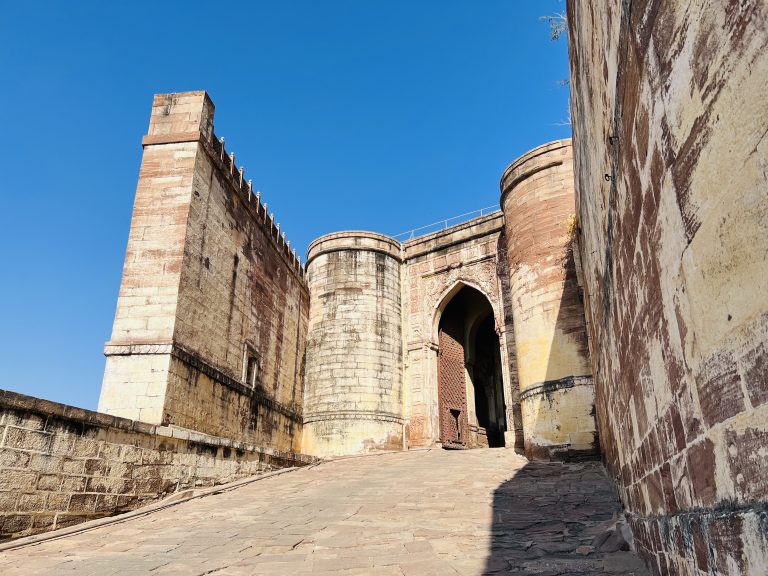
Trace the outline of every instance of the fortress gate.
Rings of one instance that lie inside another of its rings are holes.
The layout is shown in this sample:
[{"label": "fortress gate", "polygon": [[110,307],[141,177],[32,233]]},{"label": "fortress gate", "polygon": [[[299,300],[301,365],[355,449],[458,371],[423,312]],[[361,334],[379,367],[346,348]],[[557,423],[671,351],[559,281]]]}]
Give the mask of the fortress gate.
[{"label": "fortress gate", "polygon": [[566,458],[596,454],[598,448],[594,415],[594,399],[581,296],[574,218],[573,164],[570,140],[557,141],[535,148],[512,163],[502,176],[500,210],[403,242],[374,232],[346,231],[324,235],[309,246],[305,268],[261,197],[214,132],[214,106],[205,92],[159,95],[155,98],[140,176],[123,277],[100,402],[101,412],[321,456],[434,446],[465,448],[487,445],[513,447],[534,458]]}]

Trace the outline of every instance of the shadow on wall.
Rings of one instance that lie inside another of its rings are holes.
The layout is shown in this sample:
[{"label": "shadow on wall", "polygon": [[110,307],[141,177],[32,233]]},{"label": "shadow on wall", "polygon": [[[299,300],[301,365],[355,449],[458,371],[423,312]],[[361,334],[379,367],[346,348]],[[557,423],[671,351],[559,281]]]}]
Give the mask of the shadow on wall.
[{"label": "shadow on wall", "polygon": [[511,425],[514,436],[514,451],[524,456],[524,432],[520,399],[520,388],[518,374],[515,334],[513,323],[513,311],[510,296],[512,292],[510,282],[507,254],[507,245],[504,230],[497,239],[496,250],[498,261],[499,278],[502,289],[501,307],[503,316],[503,324],[506,328],[501,344],[505,347],[508,364],[510,402],[507,403],[507,422]]},{"label": "shadow on wall", "polygon": [[531,437],[525,440],[529,446],[528,457],[558,460],[575,461],[598,458],[601,453],[595,421],[594,389],[592,380],[582,295],[578,282],[573,242],[568,247],[563,255],[561,265],[565,278],[558,306],[557,316],[553,326],[544,380],[534,394],[526,395],[528,428],[531,432]]},{"label": "shadow on wall", "polygon": [[584,316],[584,307],[582,294],[578,282],[574,250],[576,249],[575,242],[571,241],[562,257],[561,266],[565,274],[565,278],[560,300],[558,310],[545,378],[546,382],[560,379],[566,375],[582,376],[591,374],[589,359],[588,341]]},{"label": "shadow on wall", "polygon": [[498,487],[494,492],[492,538],[484,575],[513,574],[553,574],[575,576],[614,573],[639,576],[648,574],[644,564],[633,551],[625,537],[630,537],[621,515],[621,504],[601,464],[596,462],[574,463],[544,462],[529,462],[515,476]]}]

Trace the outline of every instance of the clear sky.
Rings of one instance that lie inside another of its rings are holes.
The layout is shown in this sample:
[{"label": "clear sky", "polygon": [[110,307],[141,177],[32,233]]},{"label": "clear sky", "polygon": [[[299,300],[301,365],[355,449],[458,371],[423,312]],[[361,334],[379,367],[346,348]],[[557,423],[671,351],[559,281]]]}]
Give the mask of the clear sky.
[{"label": "clear sky", "polygon": [[91,409],[96,408],[104,364],[103,346],[111,331],[138,172],[153,93],[207,89],[216,106],[215,131],[224,137],[302,257],[312,238],[341,229],[364,229],[393,234],[499,202],[499,175],[512,160],[538,144],[568,136],[568,90],[557,83],[568,76],[566,41],[552,42],[540,16],[566,10],[563,0],[328,0],[235,2],[151,1],[38,2],[0,1],[0,68],[3,78],[0,102],[5,133],[0,142],[0,250],[0,387]]}]

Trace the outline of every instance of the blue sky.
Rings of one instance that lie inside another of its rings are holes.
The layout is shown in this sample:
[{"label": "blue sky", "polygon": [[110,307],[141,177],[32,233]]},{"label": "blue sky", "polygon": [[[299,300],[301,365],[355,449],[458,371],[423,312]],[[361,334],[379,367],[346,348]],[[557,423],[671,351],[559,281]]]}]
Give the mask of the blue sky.
[{"label": "blue sky", "polygon": [[336,0],[251,2],[0,2],[0,68],[4,78],[0,98],[5,134],[1,141],[0,280],[0,387],[87,408],[96,408],[104,364],[103,344],[110,336],[142,149],[139,142],[147,127],[153,93],[207,89],[216,106],[216,133],[222,135],[302,256],[310,240],[322,234],[343,229],[364,229],[393,234],[499,202],[498,180],[504,168],[519,155],[542,142],[570,136],[567,90],[556,83],[568,75],[566,41],[550,42],[547,24],[538,17],[566,10],[563,0],[401,1]]}]

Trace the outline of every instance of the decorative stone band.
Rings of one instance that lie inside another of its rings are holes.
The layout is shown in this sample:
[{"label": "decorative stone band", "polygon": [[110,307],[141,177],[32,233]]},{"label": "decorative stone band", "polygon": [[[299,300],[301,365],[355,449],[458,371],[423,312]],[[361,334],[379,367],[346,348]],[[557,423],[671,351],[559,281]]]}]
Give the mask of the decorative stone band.
[{"label": "decorative stone band", "polygon": [[534,396],[553,392],[559,390],[572,388],[576,386],[593,386],[592,375],[583,375],[581,376],[569,376],[555,380],[551,380],[536,384],[521,391],[519,398],[521,401]]},{"label": "decorative stone band", "polygon": [[692,520],[698,519],[717,520],[721,521],[730,517],[751,513],[755,513],[764,516],[768,516],[768,502],[752,501],[741,503],[737,501],[726,500],[720,502],[709,508],[694,508],[675,512],[664,515],[653,514],[647,515],[640,514],[626,509],[624,514],[630,522],[650,522],[669,523],[676,520],[682,524],[690,525]]},{"label": "decorative stone band", "polygon": [[338,420],[366,420],[387,422],[404,423],[404,419],[401,416],[391,413],[368,411],[334,411],[332,412],[319,412],[304,416],[304,424],[315,422]]},{"label": "decorative stone band", "polygon": [[204,139],[204,135],[198,130],[196,131],[175,133],[146,135],[142,138],[142,146],[166,144],[192,142],[201,141]]},{"label": "decorative stone band", "polygon": [[104,351],[104,356],[120,356],[141,355],[164,354],[172,354],[174,344],[169,342],[167,343],[135,344],[113,344],[109,343],[105,344]]},{"label": "decorative stone band", "polygon": [[260,404],[287,417],[293,421],[300,424],[302,420],[302,410],[298,407],[287,406],[273,399],[258,387],[252,388],[212,366],[194,354],[173,343],[130,344],[124,345],[107,343],[104,352],[105,356],[154,355],[169,354],[221,384],[226,386],[243,395],[254,398]]},{"label": "decorative stone band", "polygon": [[318,256],[331,252],[353,250],[383,253],[402,263],[401,243],[388,236],[368,231],[343,231],[322,236],[313,241],[308,247],[307,256],[307,265]]},{"label": "decorative stone band", "polygon": [[521,182],[544,170],[561,165],[570,152],[572,145],[571,139],[564,139],[551,142],[537,147],[522,156],[509,165],[502,175],[500,184],[501,192],[500,204],[503,209],[506,195]]}]

